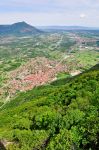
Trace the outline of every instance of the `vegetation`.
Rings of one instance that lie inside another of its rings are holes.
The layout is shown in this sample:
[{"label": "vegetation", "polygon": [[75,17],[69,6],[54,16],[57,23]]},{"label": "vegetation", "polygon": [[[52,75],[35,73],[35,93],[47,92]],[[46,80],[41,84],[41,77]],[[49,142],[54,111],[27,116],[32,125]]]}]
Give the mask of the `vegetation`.
[{"label": "vegetation", "polygon": [[65,72],[61,73],[58,73],[57,75],[57,79],[69,78],[71,75],[68,73],[63,73]]},{"label": "vegetation", "polygon": [[82,63],[82,67],[83,69],[87,69],[90,68],[93,64],[93,67],[96,63],[95,62],[99,59],[98,52],[96,51],[88,50],[85,50],[78,52],[74,55],[76,55],[76,59],[78,60],[81,65]]},{"label": "vegetation", "polygon": [[70,81],[65,81],[64,85],[61,85],[61,81],[57,86],[51,85],[37,87],[30,91],[20,94],[14,99],[3,106],[0,111],[0,139],[12,142],[7,146],[7,150],[37,150],[35,149],[42,150],[73,150],[71,149],[78,150],[98,150],[99,148],[99,90],[99,64],[97,66],[86,72],[76,77]]}]

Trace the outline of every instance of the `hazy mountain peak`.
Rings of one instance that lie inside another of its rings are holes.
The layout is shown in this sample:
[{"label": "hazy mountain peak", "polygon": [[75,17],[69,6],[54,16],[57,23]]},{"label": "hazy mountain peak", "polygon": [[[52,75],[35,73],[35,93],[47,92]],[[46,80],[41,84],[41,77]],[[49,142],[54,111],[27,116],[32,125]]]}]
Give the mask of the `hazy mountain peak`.
[{"label": "hazy mountain peak", "polygon": [[14,34],[20,35],[23,34],[21,35],[26,34],[36,34],[42,32],[36,28],[35,27],[30,25],[23,21],[22,22],[18,22],[11,25],[4,25],[0,26],[0,33],[1,35]]},{"label": "hazy mountain peak", "polygon": [[18,22],[11,25],[13,26],[31,26],[24,21],[20,22]]}]

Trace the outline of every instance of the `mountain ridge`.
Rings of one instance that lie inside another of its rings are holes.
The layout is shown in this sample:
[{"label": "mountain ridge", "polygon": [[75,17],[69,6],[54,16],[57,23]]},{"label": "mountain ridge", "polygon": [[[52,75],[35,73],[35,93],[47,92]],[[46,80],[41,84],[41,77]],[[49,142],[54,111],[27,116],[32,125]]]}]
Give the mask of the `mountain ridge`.
[{"label": "mountain ridge", "polygon": [[99,27],[92,27],[78,26],[57,26],[51,25],[53,26],[37,26],[38,29],[45,30],[68,30],[66,31],[74,30],[78,30],[76,31],[83,30],[99,30]]}]

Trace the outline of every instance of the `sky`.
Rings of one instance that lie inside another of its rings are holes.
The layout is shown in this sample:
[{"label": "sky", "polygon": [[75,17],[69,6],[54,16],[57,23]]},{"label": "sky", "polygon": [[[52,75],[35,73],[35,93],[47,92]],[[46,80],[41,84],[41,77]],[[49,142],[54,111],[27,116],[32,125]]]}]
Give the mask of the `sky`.
[{"label": "sky", "polygon": [[37,26],[48,26],[52,25],[65,26],[84,26],[95,27],[99,27],[99,0],[0,0],[0,24],[11,24],[17,22],[24,21],[32,25]]}]

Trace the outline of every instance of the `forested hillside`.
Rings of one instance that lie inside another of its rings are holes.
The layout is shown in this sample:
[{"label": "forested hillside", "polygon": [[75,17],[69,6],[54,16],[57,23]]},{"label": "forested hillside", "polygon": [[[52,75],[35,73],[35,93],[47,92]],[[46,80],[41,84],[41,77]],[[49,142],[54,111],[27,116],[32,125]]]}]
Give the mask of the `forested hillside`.
[{"label": "forested hillside", "polygon": [[0,111],[0,138],[2,143],[6,148],[8,150],[98,150],[99,148],[99,65],[86,72],[78,76],[73,79],[68,81],[68,82],[64,80],[64,85],[59,82],[55,87],[54,84],[43,86],[37,87],[30,91],[25,92],[20,94],[14,99],[10,102],[3,106]]}]

